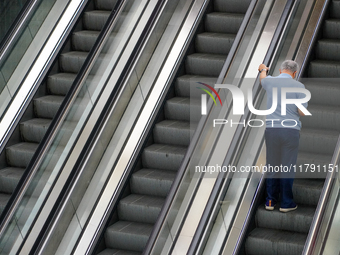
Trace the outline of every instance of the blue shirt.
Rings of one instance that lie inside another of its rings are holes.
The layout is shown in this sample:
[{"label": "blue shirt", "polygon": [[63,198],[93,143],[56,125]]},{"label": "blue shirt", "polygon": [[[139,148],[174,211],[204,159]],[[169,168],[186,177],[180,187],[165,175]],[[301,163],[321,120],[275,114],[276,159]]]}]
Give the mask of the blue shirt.
[{"label": "blue shirt", "polygon": [[[271,114],[266,116],[266,128],[293,128],[299,130],[301,129],[301,123],[299,119],[300,117],[297,106],[294,104],[287,104],[286,109],[286,115],[281,115],[281,88],[286,88],[290,87],[299,88],[306,88],[303,84],[293,79],[290,75],[285,73],[281,73],[280,75],[276,77],[268,76],[261,81],[262,87],[266,90],[267,94],[267,109],[270,109],[272,107],[273,99],[273,87],[277,88],[277,107],[275,111]],[[300,93],[295,93],[286,93],[286,99],[297,99],[304,98],[306,94]],[[307,108],[307,103],[303,103],[302,105]]]}]

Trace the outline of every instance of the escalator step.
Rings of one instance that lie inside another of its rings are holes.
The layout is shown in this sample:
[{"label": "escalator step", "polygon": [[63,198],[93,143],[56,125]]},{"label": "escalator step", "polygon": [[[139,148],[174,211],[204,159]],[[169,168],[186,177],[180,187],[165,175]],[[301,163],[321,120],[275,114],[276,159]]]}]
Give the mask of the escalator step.
[{"label": "escalator step", "polygon": [[220,33],[231,34],[237,34],[239,27],[240,27],[244,17],[244,14],[230,13],[226,13],[214,12],[206,15],[205,24],[205,30],[208,32]]},{"label": "escalator step", "polygon": [[73,73],[78,73],[80,70],[85,61],[88,54],[88,52],[72,51],[73,52],[69,52],[61,54],[59,58],[60,68],[62,72]]},{"label": "escalator step", "polygon": [[131,192],[135,194],[142,194],[154,196],[166,197],[176,176],[176,172],[167,170],[149,169],[142,169],[135,172],[132,176],[130,180],[130,184]]},{"label": "escalator step", "polygon": [[[322,166],[327,166],[331,162],[332,154],[313,153],[309,152],[300,151],[298,154],[297,165],[295,176],[295,178],[325,178],[328,172],[324,172],[324,167]],[[312,168],[312,167],[318,167],[316,166],[320,166],[320,170],[319,172],[316,168],[315,172]]]},{"label": "escalator step", "polygon": [[250,3],[250,0],[227,0],[229,1],[221,0],[214,0],[214,10],[220,12],[240,13],[246,13]]},{"label": "escalator step", "polygon": [[205,76],[209,76],[218,77],[221,70],[227,57],[226,55],[208,54],[199,53],[195,53],[188,56],[187,57],[185,62],[185,66],[187,74],[193,74]]},{"label": "escalator step", "polygon": [[133,222],[119,221],[108,227],[105,233],[105,237],[106,243],[109,247],[107,248],[127,250],[130,251],[142,252],[151,233],[153,228],[152,224],[139,223]]},{"label": "escalator step", "polygon": [[200,99],[192,99],[185,97],[175,97],[166,101],[164,109],[166,119],[174,120],[178,120],[191,121],[197,122],[200,120],[201,116],[201,104]]},{"label": "escalator step", "polygon": [[319,60],[315,60],[310,62],[308,76],[311,78],[329,78],[340,77],[340,62],[335,61]]},{"label": "escalator step", "polygon": [[138,252],[129,251],[123,250],[109,249],[105,249],[105,250],[97,254],[100,255],[140,255],[140,253]]},{"label": "escalator step", "polygon": [[61,96],[50,95],[46,96],[34,99],[34,107],[35,115],[40,118],[44,118],[53,119],[61,105],[64,98],[64,97]]},{"label": "escalator step", "polygon": [[83,20],[84,29],[86,30],[90,30],[99,31],[103,28],[110,14],[110,11],[98,10],[93,10],[95,11],[86,12],[84,13]]},{"label": "escalator step", "polygon": [[186,121],[170,120],[165,120],[156,124],[154,129],[153,130],[153,134],[154,142],[156,143],[163,144],[167,144],[187,146],[189,145],[191,137],[195,129],[194,124],[190,125],[190,122]]},{"label": "escalator step", "polygon": [[179,97],[185,97],[196,98],[200,99],[202,92],[200,89],[197,89],[197,86],[201,86],[196,82],[202,82],[211,86],[214,87],[215,84],[217,80],[217,77],[213,77],[194,75],[184,75],[177,78],[174,85],[175,85],[175,94]]},{"label": "escalator step", "polygon": [[332,1],[330,1],[330,9],[329,7],[330,13],[330,17],[333,18],[340,19],[340,1],[334,0]]},{"label": "escalator step", "polygon": [[[309,104],[317,104],[335,106],[340,106],[340,84],[336,82],[333,81],[328,83],[326,79],[316,79],[314,80],[308,80],[310,81],[304,83],[306,87],[311,93],[313,95],[319,95],[317,96],[312,96],[310,102],[309,100]],[[307,118],[302,118],[302,122],[303,121]]]},{"label": "escalator step", "polygon": [[24,168],[26,168],[34,154],[39,144],[35,143],[19,143],[14,145],[13,145],[6,148],[6,157],[8,165],[15,167]]},{"label": "escalator step", "polygon": [[106,10],[111,11],[115,5],[117,1],[118,0],[95,0],[95,5],[97,9]]},{"label": "escalator step", "polygon": [[77,75],[72,73],[59,73],[52,75],[48,76],[47,83],[47,87],[50,93],[51,94],[56,95],[60,95],[65,96],[68,92],[72,85]]},{"label": "escalator step", "polygon": [[120,220],[133,222],[137,222],[154,224],[156,221],[161,209],[164,202],[164,198],[154,196],[131,194],[120,200],[118,207],[118,215]]},{"label": "escalator step", "polygon": [[279,230],[291,231],[295,232],[308,234],[309,229],[312,222],[315,211],[315,208],[302,205],[299,204],[297,210],[287,213],[283,213],[279,211],[279,203],[272,212],[265,209],[263,205],[259,206],[255,217],[256,221],[256,225],[261,228],[269,228]]},{"label": "escalator step", "polygon": [[299,150],[302,151],[307,152],[324,154],[328,154],[332,155],[334,151],[339,134],[339,132],[331,130],[325,131],[321,129],[309,129],[303,128],[300,133],[300,137]]},{"label": "escalator step", "polygon": [[[25,169],[23,168],[8,167],[0,170],[0,192],[8,193],[12,193],[16,187]],[[1,204],[0,206],[1,208]]]},{"label": "escalator step", "polygon": [[20,132],[22,137],[25,142],[32,142],[39,143],[42,139],[46,132],[52,120],[48,119],[39,118],[35,118],[24,122],[20,123]]},{"label": "escalator step", "polygon": [[323,38],[332,39],[340,39],[340,20],[338,19],[326,19],[323,28]]},{"label": "escalator step", "polygon": [[100,33],[99,31],[94,31],[85,30],[81,31],[78,31],[73,33],[72,36],[72,49],[76,51],[82,51],[89,52],[95,43]]},{"label": "escalator step", "polygon": [[178,146],[161,144],[152,144],[143,150],[142,157],[143,166],[146,168],[160,169],[167,170],[177,171],[178,170],[186,152],[187,148],[182,146]]},{"label": "escalator step", "polygon": [[292,232],[261,228],[256,228],[249,234],[245,244],[246,254],[249,255],[288,255],[301,255],[307,236],[306,234],[296,233]]},{"label": "escalator step", "polygon": [[309,128],[326,129],[324,130],[331,129],[340,131],[340,110],[338,106],[316,105],[312,104],[308,106],[308,111],[310,111],[312,115],[305,118],[303,118],[303,128]]},{"label": "escalator step", "polygon": [[210,33],[207,32],[196,35],[195,46],[196,51],[200,53],[215,54],[222,54],[227,55],[229,52],[231,48],[235,38],[235,34]]},{"label": "escalator step", "polygon": [[340,52],[340,40],[328,39],[320,39],[322,40],[318,40],[316,47],[316,58],[320,60],[336,61],[340,61],[340,55],[338,54],[334,54],[334,52]]},{"label": "escalator step", "polygon": [[305,179],[295,178],[293,186],[293,192],[294,200],[299,206],[302,204],[316,207],[321,194],[324,183],[324,179]]}]

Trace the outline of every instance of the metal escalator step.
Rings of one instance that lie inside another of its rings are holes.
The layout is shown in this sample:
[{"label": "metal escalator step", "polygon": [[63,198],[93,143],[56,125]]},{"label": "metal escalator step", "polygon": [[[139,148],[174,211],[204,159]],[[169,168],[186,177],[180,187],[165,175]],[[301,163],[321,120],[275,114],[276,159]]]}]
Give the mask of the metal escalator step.
[{"label": "metal escalator step", "polygon": [[51,122],[51,119],[35,118],[24,122],[20,123],[20,130],[21,136],[25,142],[29,142],[40,143],[40,142],[45,134]]},{"label": "metal escalator step", "polygon": [[161,144],[152,144],[144,149],[142,155],[142,162],[144,167],[147,168],[170,170],[176,171],[178,170],[186,152],[187,147],[181,146],[167,145]]},{"label": "metal escalator step", "polygon": [[0,193],[0,214],[2,213],[9,200],[11,196],[12,195],[8,194]]},{"label": "metal escalator step", "polygon": [[6,148],[6,157],[8,165],[13,167],[26,168],[34,154],[39,144],[35,143],[29,143],[23,142],[25,143],[20,143],[7,147]]},{"label": "metal escalator step", "polygon": [[246,13],[250,3],[250,0],[227,0],[229,1],[221,0],[214,0],[214,10],[219,12],[238,13]]},{"label": "metal escalator step", "polygon": [[323,28],[323,37],[329,39],[340,39],[340,19],[328,19],[326,20],[325,20]]},{"label": "metal escalator step", "polygon": [[340,78],[340,62],[335,61],[319,60],[314,60],[310,62],[308,76],[312,78]]},{"label": "metal escalator step", "polygon": [[213,12],[208,14],[207,14],[205,18],[205,30],[208,32],[218,33],[233,34],[237,34],[237,33],[242,22],[245,14],[229,13]]},{"label": "metal escalator step", "polygon": [[[29,142],[40,143],[40,142],[45,134],[51,122],[51,119],[47,119],[36,118],[20,123],[20,130],[22,138],[25,142]],[[61,128],[58,132],[59,135],[58,140],[58,144],[61,145],[66,145],[76,126],[76,123],[65,120]]]},{"label": "metal escalator step", "polygon": [[322,179],[304,179],[296,178],[294,181],[293,188],[293,192],[294,200],[300,207],[300,204],[313,206],[316,207],[324,184],[324,180]]},{"label": "metal escalator step", "polygon": [[301,255],[307,236],[306,234],[296,233],[288,231],[283,231],[271,229],[259,228],[255,228],[248,236],[245,245],[246,254],[249,255],[288,255]]},{"label": "metal escalator step", "polygon": [[216,83],[217,81],[217,77],[213,77],[194,75],[184,75],[177,78],[174,85],[175,87],[175,92],[176,96],[181,97],[199,98],[199,100],[202,93],[201,89],[196,89],[198,88],[196,87],[201,85],[196,82],[200,82],[205,83],[213,87]]},{"label": "metal escalator step", "polygon": [[106,249],[97,254],[100,255],[140,255],[140,253],[138,252],[128,251],[124,250],[110,249]]},{"label": "metal escalator step", "polygon": [[132,193],[137,194],[142,194],[146,195],[155,196],[166,197],[176,176],[176,172],[167,170],[151,169],[141,169],[132,174],[130,181],[130,188]]},{"label": "metal escalator step", "polygon": [[105,241],[108,248],[126,250],[131,251],[142,252],[151,233],[153,228],[152,224],[141,223],[121,221],[118,221],[112,225],[107,228],[105,234]]},{"label": "metal escalator step", "polygon": [[[328,81],[324,79],[315,79],[313,80],[309,80],[304,83],[306,88],[310,91],[312,95],[318,95],[316,96],[312,96],[310,102],[309,100],[309,104],[321,104],[335,106],[340,106],[340,84],[337,82],[333,80],[333,82]],[[303,120],[305,119],[304,117]]]},{"label": "metal escalator step", "polygon": [[68,92],[72,85],[77,75],[73,73],[59,73],[48,76],[47,83],[47,87],[50,94],[56,95],[60,95],[65,96]]},{"label": "metal escalator step", "polygon": [[327,132],[324,131],[326,130],[320,129],[311,129],[303,128],[300,132],[300,140],[299,147],[300,151],[309,152],[313,153],[328,154],[332,155],[334,151],[337,139],[338,139],[339,133],[338,131],[331,130],[327,130]]},{"label": "metal escalator step", "polygon": [[101,31],[101,30],[104,26],[110,14],[110,11],[100,10],[95,10],[93,11],[85,12],[83,17],[83,21],[84,29],[88,30]]},{"label": "metal escalator step", "polygon": [[316,207],[307,206],[298,204],[298,209],[294,211],[287,213],[283,213],[279,211],[280,204],[278,204],[273,211],[269,211],[265,209],[264,205],[259,206],[257,210],[255,218],[256,222],[256,226],[260,228],[267,228],[280,230],[291,231],[295,232],[308,234],[309,229],[312,222]]},{"label": "metal escalator step", "polygon": [[72,51],[73,52],[69,52],[61,54],[59,58],[59,65],[62,72],[73,73],[78,73],[80,70],[85,61],[88,54],[88,52]]},{"label": "metal escalator step", "polygon": [[5,193],[12,193],[16,187],[21,178],[23,173],[24,173],[25,168],[9,167],[0,170],[0,192]]},{"label": "metal escalator step", "polygon": [[227,55],[229,52],[231,48],[235,38],[235,34],[212,33],[205,32],[207,33],[202,33],[197,35],[195,41],[195,46],[196,52],[200,53],[215,54],[220,54]]},{"label": "metal escalator step", "polygon": [[221,71],[225,61],[227,57],[226,55],[208,54],[199,53],[195,53],[188,56],[187,57],[185,63],[186,73],[189,74],[199,75],[204,76],[208,76],[217,77]]},{"label": "metal escalator step", "polygon": [[155,143],[164,144],[180,145],[184,146],[188,146],[190,142],[190,140],[195,130],[195,128],[193,124],[191,126],[190,122],[186,121],[170,120],[165,120],[156,124],[153,130],[153,135],[154,141]]},{"label": "metal escalator step", "polygon": [[334,106],[320,105],[310,104],[308,107],[308,111],[310,111],[312,115],[313,116],[309,116],[302,118],[302,124],[303,128],[311,128],[324,129],[327,133],[327,129],[331,129],[340,131],[340,109],[338,106]]},{"label": "metal escalator step", "polygon": [[331,18],[340,19],[340,1],[336,1],[332,0],[334,1],[330,1],[330,6],[329,8],[330,12],[330,16]]},{"label": "metal escalator step", "polygon": [[340,40],[330,39],[319,39],[316,45],[316,58],[320,60],[339,61],[340,61],[340,54],[333,54],[336,52],[340,52]]},{"label": "metal escalator step", "polygon": [[148,223],[153,224],[155,223],[163,205],[165,199],[161,197],[155,196],[143,195],[135,194],[131,194],[120,200],[117,211],[118,211],[118,215],[120,220],[134,222]]},{"label": "metal escalator step", "polygon": [[[332,154],[313,153],[304,151],[300,151],[298,154],[297,162],[297,166],[295,176],[296,180],[298,178],[325,178],[327,174],[328,173],[323,170],[325,170],[324,166],[329,166],[327,165],[331,163]],[[317,166],[320,166],[320,171],[318,170]]]},{"label": "metal escalator step", "polygon": [[49,95],[47,96],[46,96],[34,99],[34,107],[35,115],[40,118],[44,118],[53,119],[61,105],[61,104],[65,97],[61,96]]},{"label": "metal escalator step", "polygon": [[95,0],[95,5],[97,9],[106,10],[111,11],[116,3],[118,1],[116,0]]},{"label": "metal escalator step", "polygon": [[201,116],[201,103],[200,99],[196,99],[185,97],[175,97],[166,101],[164,108],[164,111],[166,119],[177,120],[192,121],[197,122],[200,120]]},{"label": "metal escalator step", "polygon": [[100,33],[99,31],[94,31],[85,30],[81,31],[78,31],[73,33],[72,36],[72,49],[75,51],[84,51],[89,52],[93,46]]}]

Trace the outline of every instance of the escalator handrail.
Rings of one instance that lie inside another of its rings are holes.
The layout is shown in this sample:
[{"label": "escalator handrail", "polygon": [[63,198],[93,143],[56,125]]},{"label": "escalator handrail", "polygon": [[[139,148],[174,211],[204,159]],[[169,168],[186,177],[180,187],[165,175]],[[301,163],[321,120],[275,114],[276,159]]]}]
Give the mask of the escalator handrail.
[{"label": "escalator handrail", "polygon": [[[107,122],[112,108],[115,104],[117,97],[122,89],[131,72],[135,66],[144,47],[149,37],[164,6],[168,0],[158,0],[156,5],[147,22],[141,36],[136,43],[128,60],[117,81],[117,85],[111,94],[98,118],[98,120],[90,134],[83,149],[80,154],[81,156],[77,160],[61,192],[54,205],[50,215],[48,217],[33,247],[32,251],[34,255],[41,249],[42,245],[48,236],[47,237],[48,230],[53,231],[52,227],[54,222],[58,219],[58,214],[62,213],[63,205],[65,205],[69,196],[72,192],[74,187],[82,172],[83,167],[86,162],[86,158],[92,153],[94,148],[103,128]],[[101,236],[105,226],[109,219],[111,213],[108,213],[105,218],[101,220],[101,226],[98,227],[102,230],[96,232],[96,236],[91,241],[86,254],[92,254],[99,242],[98,241]],[[120,184],[118,195],[124,189],[126,180]],[[119,201],[118,199],[114,199],[112,207],[113,209]],[[122,2],[126,2],[129,0],[119,0]],[[131,175],[128,172],[126,176]],[[132,168],[128,170],[131,172]]]},{"label": "escalator handrail", "polygon": [[[143,254],[150,254],[153,248],[165,219],[169,211],[171,205],[186,171],[186,169],[191,158],[191,156],[197,144],[206,122],[208,118],[208,115],[202,115],[197,127],[184,158],[179,169],[175,179],[173,183],[163,206],[159,215],[143,252]],[[252,0],[248,9],[242,22],[239,30],[225,62],[222,68],[222,70],[218,78],[217,83],[218,84],[223,82],[225,75],[232,61],[237,50],[239,44],[243,36],[244,31],[247,25],[258,0]],[[207,112],[210,112],[213,107],[213,100],[209,100],[207,106]]]},{"label": "escalator handrail", "polygon": [[13,23],[12,24],[9,29],[6,33],[3,39],[0,44],[0,66],[1,68],[3,62],[13,47],[20,33],[24,28],[25,24],[29,21],[31,16],[34,12],[38,5],[40,1],[38,0],[31,0],[26,2]]},{"label": "escalator handrail", "polygon": [[[216,203],[224,183],[225,182],[227,183],[231,181],[231,177],[229,176],[227,172],[220,172],[218,176],[200,221],[189,248],[188,254],[194,254],[197,250],[203,239],[204,230],[207,226],[210,219]],[[282,35],[284,34],[285,25],[287,24],[287,20],[291,12],[291,10],[294,5],[298,0],[288,0],[280,19],[279,23],[277,27],[272,40],[265,57],[263,63],[269,66],[273,60],[275,55],[276,49],[282,39]],[[231,162],[233,162],[239,146],[245,138],[246,134],[250,128],[248,125],[244,128],[241,124],[240,126],[238,126],[232,141],[229,149],[224,160],[223,165],[235,165]],[[259,79],[257,79],[253,87],[253,101],[257,101],[259,95],[262,88],[260,84]],[[251,116],[251,113],[248,107],[245,108],[245,113],[242,117],[241,122],[248,120]]]},{"label": "escalator handrail", "polygon": [[[323,218],[326,210],[327,202],[331,194],[332,188],[337,177],[339,173],[333,169],[333,170],[328,172],[319,200],[317,208],[314,215],[313,219],[302,254],[307,255],[312,254],[315,246],[317,236],[318,236]],[[334,166],[338,165],[340,161],[340,134],[332,157],[331,163]]]},{"label": "escalator handrail", "polygon": [[76,77],[70,89],[66,95],[61,105],[52,121],[39,145],[14,191],[2,213],[0,216],[0,237],[3,234],[13,215],[20,203],[21,199],[39,167],[45,154],[48,150],[52,142],[64,120],[72,104],[76,98],[91,68],[94,61],[99,55],[101,49],[105,41],[108,37],[107,33],[109,26],[117,20],[117,15],[122,7],[126,0],[118,0],[109,17],[108,21],[104,26],[94,45],[86,59],[82,67]]}]

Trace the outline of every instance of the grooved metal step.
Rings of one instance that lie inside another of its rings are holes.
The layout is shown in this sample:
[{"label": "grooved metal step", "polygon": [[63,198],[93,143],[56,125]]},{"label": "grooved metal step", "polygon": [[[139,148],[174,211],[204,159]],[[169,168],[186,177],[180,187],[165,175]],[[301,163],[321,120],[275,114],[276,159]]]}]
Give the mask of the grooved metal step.
[{"label": "grooved metal step", "polygon": [[262,204],[257,210],[255,218],[257,227],[262,228],[267,228],[279,230],[289,231],[308,234],[309,229],[312,222],[315,211],[315,207],[308,206],[302,205],[298,205],[298,209],[294,211],[287,213],[283,213],[279,211],[280,204],[276,204],[274,211],[270,211],[266,210]]},{"label": "grooved metal step", "polygon": [[169,120],[164,120],[164,121],[157,123],[153,131],[154,142],[157,143],[162,144],[179,145],[188,146],[191,138],[195,129],[191,127],[190,122],[185,121]]},{"label": "grooved metal step", "polygon": [[261,228],[255,228],[249,235],[247,239],[245,244],[246,254],[249,255],[288,255],[301,255],[307,236],[306,234],[297,233],[293,232]]},{"label": "grooved metal step", "polygon": [[108,227],[105,233],[105,238],[108,248],[117,249],[127,250],[131,251],[142,252],[151,233],[153,226],[152,224],[141,223],[131,222],[119,221]]},{"label": "grooved metal step", "polygon": [[156,221],[161,209],[164,202],[164,198],[153,196],[135,194],[131,194],[126,197],[120,200],[118,207],[118,215],[120,220],[132,222],[137,222],[154,224]]},{"label": "grooved metal step", "polygon": [[244,14],[232,13],[228,13],[214,12],[206,15],[205,26],[205,30],[208,32],[220,33],[231,34],[237,34],[239,28],[243,20],[244,16]]},{"label": "grooved metal step", "polygon": [[167,170],[151,169],[142,169],[135,172],[132,176],[130,180],[131,192],[134,194],[142,194],[154,196],[166,197],[171,187],[172,183],[176,176],[176,172]]}]

